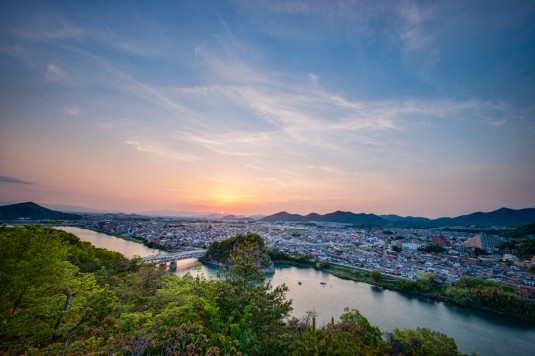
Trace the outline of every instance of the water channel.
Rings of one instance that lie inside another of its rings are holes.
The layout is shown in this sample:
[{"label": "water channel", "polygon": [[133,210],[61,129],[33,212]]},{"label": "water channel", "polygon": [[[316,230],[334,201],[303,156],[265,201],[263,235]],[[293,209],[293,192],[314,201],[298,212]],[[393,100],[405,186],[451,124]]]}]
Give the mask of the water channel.
[{"label": "water channel", "polygon": [[[273,285],[285,284],[290,288],[286,296],[293,301],[293,315],[300,318],[308,311],[313,309],[317,312],[319,324],[326,323],[333,317],[337,319],[343,312],[344,307],[357,309],[374,325],[384,331],[390,331],[394,328],[415,328],[419,326],[442,332],[455,339],[460,351],[467,353],[476,352],[480,355],[533,355],[535,348],[535,326],[530,324],[508,318],[492,313],[457,306],[424,298],[381,289],[367,284],[344,280],[312,268],[278,265],[274,274],[269,276]],[[140,244],[84,229],[61,227],[66,231],[73,233],[83,240],[91,242],[96,246],[124,253],[128,258],[135,255],[146,256],[160,252]],[[180,261],[176,275],[203,273],[206,277],[215,277],[218,268],[205,265],[200,265],[194,260]]]}]

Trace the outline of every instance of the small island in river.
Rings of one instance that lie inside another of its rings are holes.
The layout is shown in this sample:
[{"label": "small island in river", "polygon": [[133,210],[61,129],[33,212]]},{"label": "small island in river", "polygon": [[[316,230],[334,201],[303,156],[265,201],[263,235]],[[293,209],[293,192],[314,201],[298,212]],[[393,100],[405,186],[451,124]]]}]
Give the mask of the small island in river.
[{"label": "small island in river", "polygon": [[264,241],[260,235],[248,232],[247,234],[240,234],[219,242],[213,242],[209,247],[204,257],[199,260],[204,263],[227,267],[231,265],[232,263],[234,253],[241,251],[245,245],[255,245],[257,250],[255,251],[263,251],[260,256],[258,263],[262,272],[267,273],[275,273],[275,267],[273,262],[267,252]]}]

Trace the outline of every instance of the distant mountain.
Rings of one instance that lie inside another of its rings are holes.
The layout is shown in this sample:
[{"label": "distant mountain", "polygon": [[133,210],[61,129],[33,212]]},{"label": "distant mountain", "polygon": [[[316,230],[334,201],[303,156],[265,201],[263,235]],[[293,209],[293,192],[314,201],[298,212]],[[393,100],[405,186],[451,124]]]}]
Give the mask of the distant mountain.
[{"label": "distant mountain", "polygon": [[323,215],[312,213],[305,216],[297,214],[291,214],[285,211],[264,217],[260,221],[314,222],[334,222],[370,226],[387,226],[391,227],[396,226],[402,227],[415,226],[469,226],[473,225],[480,226],[520,226],[535,223],[535,208],[531,208],[516,210],[506,208],[502,208],[492,212],[479,212],[452,218],[446,217],[432,220],[427,218],[410,216],[406,217],[402,217],[397,215],[383,215],[367,214],[338,211]]},{"label": "distant mountain", "polygon": [[357,214],[350,212],[337,211],[329,214],[321,215],[316,213],[312,213],[305,216],[297,214],[291,214],[284,211],[260,219],[260,221],[278,221],[301,222],[331,222],[353,224],[371,226],[384,226],[389,224],[390,222],[374,214],[365,214],[363,213]]},{"label": "distant mountain", "polygon": [[2,206],[0,206],[0,220],[16,220],[20,219],[37,220],[45,220],[49,219],[56,220],[74,220],[82,218],[77,215],[57,211],[42,207],[32,202],[26,202],[24,203],[20,203]]},{"label": "distant mountain", "polygon": [[[285,211],[261,218],[260,221],[281,221],[296,222],[317,221],[314,219],[308,219],[307,217],[297,214],[291,214]],[[320,216],[320,215],[314,213],[315,215]],[[313,214],[308,214],[311,215]]]},{"label": "distant mountain", "polygon": [[478,212],[453,218],[441,218],[433,220],[433,223],[441,226],[454,225],[466,225],[489,226],[520,226],[535,223],[535,208],[530,208],[515,210],[508,208],[503,208],[490,212]]},{"label": "distant mountain", "polygon": [[380,217],[386,220],[393,222],[397,222],[416,223],[421,223],[426,224],[431,222],[432,220],[428,218],[422,217],[414,217],[410,216],[404,217],[398,215],[390,214],[388,215],[380,215]]}]

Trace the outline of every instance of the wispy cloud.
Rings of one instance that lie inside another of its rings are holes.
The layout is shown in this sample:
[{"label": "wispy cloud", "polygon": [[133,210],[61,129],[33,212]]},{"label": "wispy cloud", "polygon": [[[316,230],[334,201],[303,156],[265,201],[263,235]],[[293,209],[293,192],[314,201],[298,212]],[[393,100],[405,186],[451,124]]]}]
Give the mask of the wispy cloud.
[{"label": "wispy cloud", "polygon": [[14,177],[4,176],[0,176],[0,183],[9,183],[16,184],[31,185],[35,185],[35,183],[34,183],[16,178]]},{"label": "wispy cloud", "polygon": [[271,136],[266,133],[261,133],[235,132],[226,134],[212,133],[199,133],[195,134],[190,132],[176,132],[172,137],[180,141],[186,141],[194,145],[199,145],[211,151],[222,155],[248,157],[259,156],[263,156],[269,154],[267,152],[258,151]]},{"label": "wispy cloud", "polygon": [[78,108],[74,107],[67,107],[69,108],[64,108],[63,111],[67,114],[71,116],[79,116],[81,111]]},{"label": "wispy cloud", "polygon": [[398,15],[403,21],[400,28],[400,37],[408,48],[411,50],[417,50],[429,44],[432,39],[432,34],[425,30],[424,24],[431,19],[433,15],[431,11],[422,11],[419,7],[417,1],[406,1],[397,8],[398,12]]},{"label": "wispy cloud", "polygon": [[58,14],[50,14],[46,16],[31,16],[27,18],[28,23],[26,26],[12,30],[12,33],[21,38],[34,41],[61,40],[79,40],[88,35],[89,31],[77,25]]},{"label": "wispy cloud", "polygon": [[46,66],[45,76],[48,80],[55,81],[59,81],[64,82],[67,78],[67,76],[64,70],[59,67],[58,65],[51,63]]},{"label": "wispy cloud", "polygon": [[151,142],[143,142],[136,140],[127,140],[123,143],[135,147],[137,151],[150,153],[166,159],[182,161],[191,162],[196,161],[200,159],[200,157],[172,149],[163,144],[159,143]]},{"label": "wispy cloud", "polygon": [[[511,113],[511,108],[501,103],[472,100],[434,99],[401,99],[363,100],[352,99],[321,85],[316,74],[293,75],[277,73],[229,56],[230,48],[225,48],[225,55],[205,48],[198,58],[216,84],[193,86],[159,86],[145,82],[123,73],[119,74],[127,91],[137,95],[140,100],[158,106],[164,113],[148,124],[129,120],[125,127],[124,120],[106,123],[105,127],[123,135],[123,141],[140,151],[156,155],[162,159],[192,161],[220,157],[222,162],[233,157],[239,159],[242,167],[257,171],[268,170],[274,165],[296,171],[296,162],[312,154],[322,158],[321,166],[326,167],[330,157],[335,157],[333,167],[340,167],[353,159],[362,162],[379,159],[378,155],[393,157],[400,154],[397,150],[406,148],[414,132],[439,130],[446,125],[455,126],[457,122],[467,121],[485,124],[504,125]],[[153,134],[154,120],[168,131]],[[183,151],[170,147],[184,147]],[[246,46],[240,43],[240,51]]]}]

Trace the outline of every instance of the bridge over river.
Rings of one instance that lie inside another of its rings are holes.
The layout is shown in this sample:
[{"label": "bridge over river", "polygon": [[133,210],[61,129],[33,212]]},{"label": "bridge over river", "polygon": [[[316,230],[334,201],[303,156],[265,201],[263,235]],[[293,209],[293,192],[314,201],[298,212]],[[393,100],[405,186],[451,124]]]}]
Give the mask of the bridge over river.
[{"label": "bridge over river", "polygon": [[201,258],[206,253],[206,249],[198,249],[196,250],[186,251],[175,253],[170,254],[166,254],[144,257],[143,261],[150,264],[157,264],[161,265],[171,263],[176,263],[177,261],[194,258]]}]

